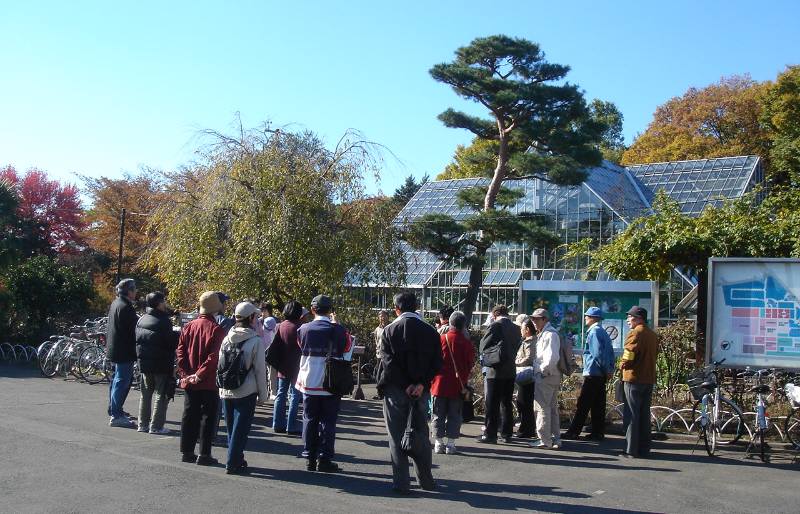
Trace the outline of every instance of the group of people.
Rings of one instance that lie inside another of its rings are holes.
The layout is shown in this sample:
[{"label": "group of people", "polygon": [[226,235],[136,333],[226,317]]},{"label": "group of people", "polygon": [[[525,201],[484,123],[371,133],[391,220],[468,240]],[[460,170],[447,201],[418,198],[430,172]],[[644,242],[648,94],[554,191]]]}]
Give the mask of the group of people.
[{"label": "group of people", "polygon": [[[269,309],[245,301],[236,305],[231,319],[224,316],[227,295],[209,290],[199,297],[199,316],[178,330],[171,324],[165,295],[157,291],[146,296],[147,313],[138,319],[133,305],[137,294],[135,282],[128,278],[117,285],[117,297],[109,309],[108,358],[116,365],[109,392],[109,425],[158,434],[170,433],[164,426],[167,403],[177,385],[185,392],[180,434],[181,460],[202,465],[218,464],[210,453],[222,413],[227,431],[227,474],[249,473],[244,454],[256,407],[273,398],[273,432],[301,436],[308,471],[337,472],[341,469],[335,461],[336,426],[342,397],[329,391],[324,382],[329,359],[349,360],[354,343],[346,328],[336,322],[332,299],[324,294],[313,298],[309,311],[294,299],[286,304],[279,324]],[[375,334],[378,361],[376,380],[388,437],[393,476],[393,490],[400,495],[410,493],[409,458],[413,461],[418,484],[427,491],[437,487],[431,472],[432,453],[457,454],[456,442],[461,435],[462,409],[471,396],[470,379],[476,358],[480,361],[485,393],[485,422],[479,443],[511,442],[514,423],[512,405],[514,388],[520,421],[517,437],[535,438],[532,447],[557,449],[563,440],[578,438],[589,411],[593,420],[589,439],[604,439],[606,381],[615,373],[615,358],[608,335],[602,328],[600,309],[593,307],[586,311],[587,343],[583,358],[583,383],[574,420],[568,430],[561,435],[557,395],[573,349],[564,347],[546,309],[536,309],[530,316],[521,315],[512,323],[506,306],[498,305],[476,352],[468,331],[469,322],[463,312],[442,309],[438,330],[419,316],[416,295],[402,292],[394,297],[395,320],[389,322],[388,312],[381,310]],[[649,450],[649,407],[655,375],[656,335],[646,326],[647,311],[637,306],[627,313],[630,330],[620,364],[625,394],[626,457],[645,456]],[[138,421],[123,410],[137,358],[142,376]],[[302,425],[297,417],[302,400]],[[431,443],[428,421],[434,430]]]}]

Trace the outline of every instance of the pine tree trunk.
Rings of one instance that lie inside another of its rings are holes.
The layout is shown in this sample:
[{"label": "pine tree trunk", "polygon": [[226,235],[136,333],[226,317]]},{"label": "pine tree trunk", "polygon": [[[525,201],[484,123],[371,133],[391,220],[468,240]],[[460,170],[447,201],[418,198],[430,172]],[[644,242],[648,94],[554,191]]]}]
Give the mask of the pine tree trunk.
[{"label": "pine tree trunk", "polygon": [[477,249],[475,255],[474,260],[470,268],[469,282],[465,298],[461,310],[465,314],[468,324],[471,325],[472,321],[472,315],[476,307],[476,303],[482,284],[483,278],[482,274],[486,250],[482,249]]}]

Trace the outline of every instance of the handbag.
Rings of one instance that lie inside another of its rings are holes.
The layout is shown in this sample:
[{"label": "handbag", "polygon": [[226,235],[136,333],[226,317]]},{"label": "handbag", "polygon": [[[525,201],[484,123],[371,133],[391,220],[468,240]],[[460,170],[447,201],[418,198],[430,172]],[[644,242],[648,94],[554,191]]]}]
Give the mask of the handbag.
[{"label": "handbag", "polygon": [[614,397],[617,402],[625,403],[626,399],[624,389],[624,383],[622,380],[621,374],[617,379],[614,384]]},{"label": "handbag", "polygon": [[446,340],[453,365],[455,374],[461,388],[460,394],[463,402],[462,409],[462,422],[470,422],[475,418],[473,401],[474,389],[469,384],[465,384],[461,379],[458,370],[454,357],[453,348],[449,340],[449,335],[445,335]]},{"label": "handbag", "polygon": [[532,384],[534,381],[534,368],[531,366],[524,368],[516,374],[515,383],[521,386]]},{"label": "handbag", "polygon": [[336,396],[343,396],[351,394],[354,388],[354,382],[351,362],[335,358],[332,355],[333,342],[331,338],[329,342],[328,352],[325,363],[325,370],[323,380],[323,388],[328,392]]},{"label": "handbag", "polygon": [[406,426],[401,441],[401,450],[407,454],[413,453],[416,436],[413,426],[413,421],[416,408],[417,399],[413,399],[409,404],[409,409]]},{"label": "handbag", "polygon": [[276,336],[266,351],[265,360],[268,365],[284,374],[285,370],[280,369],[285,356],[286,346],[277,333]]}]

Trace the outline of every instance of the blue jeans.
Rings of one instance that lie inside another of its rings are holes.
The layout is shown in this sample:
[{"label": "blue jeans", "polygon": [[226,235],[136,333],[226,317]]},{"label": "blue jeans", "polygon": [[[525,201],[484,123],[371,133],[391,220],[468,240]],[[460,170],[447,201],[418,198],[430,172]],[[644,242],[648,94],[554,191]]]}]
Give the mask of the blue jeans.
[{"label": "blue jeans", "polygon": [[301,432],[302,426],[297,417],[300,402],[302,395],[294,386],[293,382],[286,378],[278,378],[278,389],[275,401],[273,407],[273,419],[272,428],[275,430],[287,430],[287,424],[286,406],[288,394],[289,405],[288,408],[288,432]]},{"label": "blue jeans", "polygon": [[109,416],[115,418],[123,416],[123,406],[130,390],[132,381],[134,362],[126,362],[124,363],[115,363],[114,376],[109,387],[109,403],[108,412]]},{"label": "blue jeans", "polygon": [[223,400],[223,406],[228,434],[227,469],[235,469],[242,465],[244,458],[244,451],[248,438],[254,416],[257,397],[257,392],[245,397],[234,399],[227,399]]}]

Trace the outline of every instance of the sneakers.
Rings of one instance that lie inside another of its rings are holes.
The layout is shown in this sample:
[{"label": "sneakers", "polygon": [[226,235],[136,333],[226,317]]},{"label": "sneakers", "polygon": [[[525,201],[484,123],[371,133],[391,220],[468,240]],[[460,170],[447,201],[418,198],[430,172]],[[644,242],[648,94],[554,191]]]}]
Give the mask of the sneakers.
[{"label": "sneakers", "polygon": [[434,453],[439,454],[445,454],[445,446],[443,442],[443,441],[437,439],[435,442],[434,449]]},{"label": "sneakers", "polygon": [[338,473],[342,469],[335,463],[327,459],[321,459],[317,465],[317,471],[327,473]]},{"label": "sneakers", "polygon": [[147,433],[149,429],[148,428],[148,427],[143,425],[139,425],[137,429],[137,432],[143,433]]},{"label": "sneakers", "polygon": [[109,422],[109,426],[112,427],[131,428],[135,428],[136,424],[132,422],[129,418],[122,416],[118,417],[112,417]]},{"label": "sneakers", "polygon": [[551,445],[548,445],[544,443],[541,439],[535,439],[529,443],[529,446],[534,448],[549,449],[551,448]]},{"label": "sneakers", "polygon": [[457,454],[457,450],[455,444],[453,443],[448,443],[445,449],[444,453],[448,455],[452,455]]},{"label": "sneakers", "polygon": [[151,428],[149,431],[149,434],[156,435],[167,435],[171,434],[171,430],[167,428],[163,427],[159,429],[155,429]]}]

